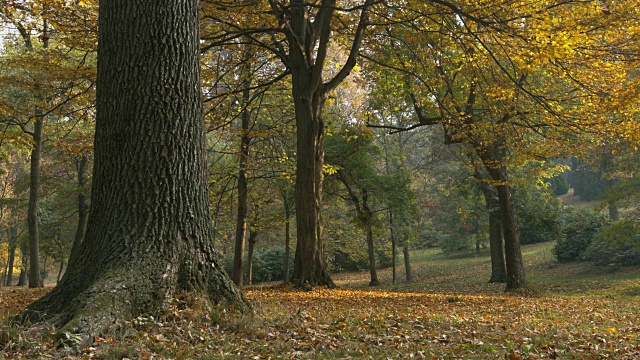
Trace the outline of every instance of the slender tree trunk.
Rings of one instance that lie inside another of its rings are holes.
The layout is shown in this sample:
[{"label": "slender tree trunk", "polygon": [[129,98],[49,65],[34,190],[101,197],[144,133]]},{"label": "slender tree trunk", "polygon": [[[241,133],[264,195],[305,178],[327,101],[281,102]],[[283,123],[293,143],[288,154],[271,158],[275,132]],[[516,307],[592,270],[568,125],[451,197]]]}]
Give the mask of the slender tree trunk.
[{"label": "slender tree trunk", "polygon": [[23,241],[20,243],[21,259],[21,270],[18,282],[16,286],[21,287],[27,285],[29,262],[28,253],[29,255],[28,245],[27,241]]},{"label": "slender tree trunk", "polygon": [[373,238],[373,234],[371,222],[370,218],[368,222],[365,226],[366,227],[367,239],[368,254],[369,258],[370,276],[371,280],[370,281],[369,286],[376,286],[380,284],[377,274],[375,254],[375,250]]},{"label": "slender tree trunk", "polygon": [[519,289],[527,286],[520,242],[520,234],[515,200],[512,189],[510,185],[506,167],[504,166],[505,158],[504,137],[499,137],[490,148],[478,153],[489,175],[495,183],[501,216],[503,233],[505,246],[505,259],[507,279],[506,280],[506,291]]},{"label": "slender tree trunk", "polygon": [[42,287],[44,286],[44,282],[48,276],[47,266],[47,262],[49,258],[46,254],[45,254],[42,265],[39,279],[40,281],[40,287]]},{"label": "slender tree trunk", "polygon": [[[496,186],[502,215],[502,221],[505,244],[505,250],[507,277],[507,281],[506,290],[513,290],[527,287],[519,237],[519,229],[515,202],[510,185],[505,184]],[[506,182],[506,175],[503,181]]]},{"label": "slender tree trunk", "polygon": [[56,278],[56,283],[57,285],[60,281],[63,273],[65,262],[63,261],[60,262],[59,271]]},{"label": "slender tree trunk", "polygon": [[8,256],[7,273],[5,280],[5,286],[11,286],[13,282],[13,270],[15,259],[15,252],[16,248],[17,247],[13,246],[9,248]]},{"label": "slender tree trunk", "polygon": [[253,261],[255,246],[256,245],[258,232],[256,231],[251,231],[248,239],[248,243],[247,266],[247,278],[246,282],[250,285],[252,284],[253,268]]},{"label": "slender tree trunk", "polygon": [[391,210],[389,210],[389,225],[390,235],[392,247],[392,284],[395,285],[396,283],[396,256],[397,258],[396,249],[397,249],[396,245],[396,241],[394,232],[393,221],[393,214]]},{"label": "slender tree trunk", "polygon": [[44,297],[30,305],[22,316],[37,318],[43,315],[60,331],[80,334],[86,342],[103,332],[116,321],[158,311],[179,291],[189,291],[204,295],[212,301],[230,303],[237,309],[248,309],[248,303],[224,271],[211,244],[213,230],[210,219],[206,164],[206,146],[200,82],[199,41],[199,0],[167,0],[160,3],[145,1],[113,0],[100,2],[97,93],[97,113],[91,205],[85,237],[58,285]]},{"label": "slender tree trunk", "polygon": [[403,247],[403,252],[405,269],[406,279],[407,283],[412,281],[412,274],[410,262],[410,253],[408,240],[405,239]]},{"label": "slender tree trunk", "polygon": [[42,134],[44,118],[41,110],[38,110],[39,114],[36,117],[34,125],[33,138],[33,148],[31,152],[30,184],[29,189],[29,197],[27,215],[27,219],[29,239],[29,259],[30,263],[29,268],[29,288],[34,288],[41,287],[40,275],[39,252],[38,225],[38,209],[40,173],[40,161],[42,146]]},{"label": "slender tree trunk", "polygon": [[503,249],[504,243],[500,208],[493,208],[489,214],[489,233],[492,271],[489,283],[505,283],[507,280],[507,276]]},{"label": "slender tree trunk", "polygon": [[18,283],[17,282],[16,287],[22,287],[26,285],[27,283],[27,270],[26,272],[25,268],[21,268],[21,271],[20,271]]},{"label": "slender tree trunk", "polygon": [[83,155],[77,160],[78,192],[77,200],[78,208],[78,220],[70,257],[76,256],[81,243],[82,243],[85,233],[89,211],[89,206],[85,187],[88,180],[86,174],[88,167],[89,160],[88,155]]},{"label": "slender tree trunk", "polygon": [[8,257],[7,274],[6,279],[5,286],[11,286],[13,281],[13,271],[15,263],[15,256],[17,245],[17,224],[13,224],[15,225],[10,226],[7,230],[9,245]]},{"label": "slender tree trunk", "polygon": [[289,280],[289,271],[290,263],[289,265],[290,257],[290,205],[288,199],[287,193],[285,190],[283,193],[283,199],[285,214],[285,247],[284,270],[284,283],[287,283]]},{"label": "slender tree trunk", "polygon": [[370,281],[369,286],[376,286],[380,284],[377,274],[376,263],[375,250],[373,238],[373,231],[372,226],[373,214],[371,210],[368,205],[368,193],[366,189],[362,189],[362,220],[365,226],[366,233],[367,239],[367,243],[369,260],[370,274]]},{"label": "slender tree trunk", "polygon": [[[247,229],[247,224],[246,220],[248,211],[248,179],[246,167],[249,155],[251,137],[249,133],[250,113],[246,107],[249,101],[250,91],[248,88],[243,91],[242,101],[243,100],[243,107],[241,118],[241,135],[238,182],[237,184],[238,190],[238,200],[236,230],[233,273],[232,278],[235,284],[241,287],[243,282],[243,271],[244,269],[243,260],[245,248],[245,241]],[[248,62],[248,55],[245,54],[245,58]]]}]

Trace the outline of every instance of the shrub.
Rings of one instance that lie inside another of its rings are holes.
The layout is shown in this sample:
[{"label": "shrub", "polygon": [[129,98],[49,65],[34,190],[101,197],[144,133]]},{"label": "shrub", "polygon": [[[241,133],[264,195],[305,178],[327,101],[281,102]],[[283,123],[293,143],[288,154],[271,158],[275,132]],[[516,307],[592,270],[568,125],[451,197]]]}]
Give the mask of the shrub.
[{"label": "shrub", "polygon": [[[284,268],[285,246],[275,246],[261,250],[254,251],[252,270],[252,283],[283,280],[284,272]],[[233,270],[233,254],[231,253],[226,258],[225,269],[230,275]],[[292,274],[294,253],[295,249],[291,249],[289,262],[290,268],[289,274]],[[247,261],[247,256],[245,252],[245,266],[246,268]],[[248,269],[245,268],[245,275],[247,270]]]},{"label": "shrub", "polygon": [[598,237],[591,244],[586,253],[587,257],[599,266],[615,268],[631,265],[640,265],[640,224],[634,220],[623,219],[605,227],[601,230]]},{"label": "shrub", "polygon": [[587,250],[591,244],[596,238],[603,225],[603,217],[589,210],[573,208],[566,208],[561,217],[560,225],[562,229],[561,236],[553,250],[555,257],[559,262],[582,261],[587,260]]},{"label": "shrub", "polygon": [[557,196],[563,195],[567,193],[570,187],[569,183],[566,176],[564,174],[560,174],[548,180],[551,189]]},{"label": "shrub", "polygon": [[520,240],[522,244],[533,244],[537,243],[558,240],[561,230],[560,225],[561,207],[557,199],[549,190],[539,188],[531,187],[529,188],[517,189],[516,198],[520,231]]}]

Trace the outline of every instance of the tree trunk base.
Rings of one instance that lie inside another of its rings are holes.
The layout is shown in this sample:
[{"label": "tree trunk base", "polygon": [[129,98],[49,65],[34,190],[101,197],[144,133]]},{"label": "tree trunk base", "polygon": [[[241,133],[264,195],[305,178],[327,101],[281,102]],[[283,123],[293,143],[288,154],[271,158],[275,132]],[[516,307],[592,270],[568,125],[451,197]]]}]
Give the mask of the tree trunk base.
[{"label": "tree trunk base", "polygon": [[[244,296],[220,270],[210,266],[208,270],[201,265],[194,274],[176,271],[175,267],[168,263],[158,271],[149,271],[153,268],[149,262],[132,266],[123,266],[116,270],[112,269],[104,273],[95,281],[84,289],[77,283],[72,282],[68,277],[63,277],[61,283],[49,293],[29,306],[18,318],[24,322],[35,322],[45,320],[56,326],[58,337],[65,343],[74,342],[73,345],[86,346],[93,342],[94,337],[102,334],[120,321],[131,319],[143,314],[154,314],[161,311],[179,291],[188,291],[204,297],[214,304],[224,304],[235,310],[243,312],[252,311],[252,307]],[[77,335],[69,338],[69,334]]]}]

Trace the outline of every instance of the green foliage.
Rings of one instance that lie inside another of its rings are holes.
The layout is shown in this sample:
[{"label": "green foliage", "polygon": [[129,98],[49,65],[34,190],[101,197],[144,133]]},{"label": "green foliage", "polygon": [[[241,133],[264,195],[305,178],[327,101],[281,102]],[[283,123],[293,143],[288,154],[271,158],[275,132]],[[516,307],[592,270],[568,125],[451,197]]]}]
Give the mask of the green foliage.
[{"label": "green foliage", "polygon": [[[253,255],[252,276],[252,283],[256,283],[283,280],[284,272],[284,264],[285,252],[286,250],[284,246],[275,246],[260,250],[256,250]],[[230,274],[233,269],[233,254],[229,254],[225,259],[225,271]],[[293,269],[293,263],[294,249],[292,249],[290,255],[289,263],[290,265],[290,269],[289,273],[291,274]],[[247,263],[247,256],[245,253],[245,266]]]},{"label": "green foliage", "polygon": [[616,268],[623,266],[634,265],[640,265],[640,225],[637,221],[626,219],[615,222],[603,228],[597,237],[591,244],[587,250],[586,255],[588,259],[593,261],[596,265],[605,267]]},{"label": "green foliage", "polygon": [[564,174],[560,174],[558,175],[553,177],[549,179],[548,180],[551,189],[555,194],[559,196],[563,195],[567,193],[570,187],[569,183],[566,176]]},{"label": "green foliage", "polygon": [[597,238],[599,230],[603,227],[603,217],[590,210],[574,208],[566,208],[561,219],[562,235],[552,251],[559,262],[582,261],[587,260],[587,251],[592,242]]},{"label": "green foliage", "polygon": [[574,160],[575,163],[569,177],[570,186],[574,188],[574,195],[580,196],[580,199],[584,201],[592,201],[601,198],[607,186],[607,182],[603,177],[603,171],[598,167]]},{"label": "green foliage", "polygon": [[519,187],[517,190],[516,202],[518,213],[520,228],[520,239],[522,244],[531,244],[556,240],[560,234],[560,217],[561,209],[560,204],[556,198],[551,192],[546,189],[530,185],[526,187]]}]

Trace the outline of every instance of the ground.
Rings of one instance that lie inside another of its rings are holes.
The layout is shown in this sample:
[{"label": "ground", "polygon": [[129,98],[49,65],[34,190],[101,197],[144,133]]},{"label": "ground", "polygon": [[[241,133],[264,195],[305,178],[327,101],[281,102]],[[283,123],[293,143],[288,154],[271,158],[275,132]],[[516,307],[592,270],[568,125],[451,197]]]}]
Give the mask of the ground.
[{"label": "ground", "polygon": [[[163,313],[140,317],[129,322],[114,325],[112,331],[97,339],[92,346],[84,349],[56,348],[54,339],[48,334],[52,329],[44,324],[28,329],[3,321],[0,331],[0,353],[5,358],[36,358],[165,359],[169,358],[222,359],[327,359],[362,358],[366,359],[475,358],[481,359],[598,358],[633,359],[640,357],[640,268],[626,268],[612,272],[581,264],[554,264],[551,252],[552,243],[522,247],[532,290],[514,294],[504,294],[503,285],[486,283],[490,274],[489,253],[450,256],[433,249],[414,253],[414,283],[406,284],[399,266],[398,285],[391,285],[391,269],[380,270],[381,287],[368,287],[368,272],[333,275],[340,289],[334,290],[320,288],[305,292],[274,284],[250,287],[244,290],[257,309],[257,315],[239,315],[231,309],[218,308],[210,309],[197,299],[180,297]],[[4,319],[47,290],[0,288],[0,316]]]}]

